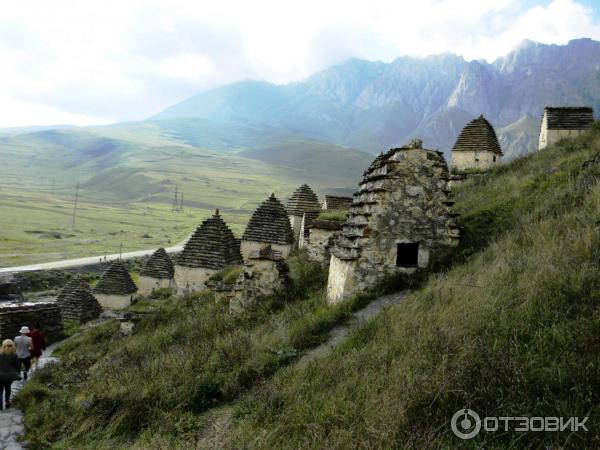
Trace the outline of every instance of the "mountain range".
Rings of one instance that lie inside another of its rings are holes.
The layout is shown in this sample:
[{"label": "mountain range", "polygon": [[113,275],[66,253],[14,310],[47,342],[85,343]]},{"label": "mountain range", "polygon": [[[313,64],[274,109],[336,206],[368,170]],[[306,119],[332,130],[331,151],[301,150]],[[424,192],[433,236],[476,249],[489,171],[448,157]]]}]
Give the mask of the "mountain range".
[{"label": "mountain range", "polygon": [[412,137],[422,137],[426,146],[439,148],[448,154],[462,128],[469,121],[482,114],[494,125],[508,160],[537,149],[539,125],[544,106],[587,105],[598,111],[600,107],[600,42],[589,39],[571,40],[567,45],[548,45],[526,41],[509,54],[490,63],[483,60],[467,61],[458,55],[444,54],[423,58],[401,57],[389,63],[353,59],[315,74],[305,80],[284,85],[276,85],[261,81],[244,81],[203,92],[177,104],[154,116],[152,120],[195,118],[210,120],[217,128],[222,124],[231,123],[267,126],[280,132],[333,143],[375,153],[406,143]]},{"label": "mountain range", "polygon": [[190,193],[185,202],[207,208],[217,207],[226,203],[235,208],[251,209],[251,205],[274,190],[285,196],[298,184],[308,182],[321,193],[351,193],[375,154],[419,136],[426,147],[442,149],[449,161],[450,151],[460,131],[471,120],[483,113],[496,129],[506,160],[536,150],[541,116],[545,105],[588,105],[600,111],[600,42],[579,38],[564,45],[548,45],[526,41],[509,54],[491,63],[484,61],[467,61],[458,55],[444,54],[420,58],[402,56],[389,63],[353,59],[320,72],[302,81],[277,86],[264,81],[247,80],[199,93],[143,121],[92,127],[42,127],[0,130],[0,154],[3,164],[0,188],[52,190],[70,195],[77,179],[86,196],[104,201],[144,201],[171,203],[173,187],[178,185]]}]

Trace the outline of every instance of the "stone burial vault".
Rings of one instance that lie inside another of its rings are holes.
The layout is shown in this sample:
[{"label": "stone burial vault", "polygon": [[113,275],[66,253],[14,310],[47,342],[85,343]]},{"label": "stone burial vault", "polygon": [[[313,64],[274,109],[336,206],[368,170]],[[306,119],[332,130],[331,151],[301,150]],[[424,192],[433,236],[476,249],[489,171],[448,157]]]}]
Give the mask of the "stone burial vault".
[{"label": "stone burial vault", "polygon": [[158,248],[146,262],[140,272],[139,285],[139,296],[150,296],[155,289],[167,288],[171,288],[173,284],[174,274],[174,266],[169,256],[164,248]]},{"label": "stone burial vault", "polygon": [[449,173],[442,152],[423,149],[421,140],[415,140],[404,147],[392,149],[376,158],[364,174],[349,211],[348,217],[332,247],[327,290],[328,303],[337,303],[357,292],[366,291],[373,288],[387,277],[402,274],[410,274],[430,268],[437,258],[441,258],[459,243],[459,230],[456,223],[456,215],[451,212],[450,207],[454,202],[449,199],[450,192],[448,186]]},{"label": "stone burial vault", "polygon": [[175,264],[175,285],[178,296],[206,289],[206,283],[211,276],[225,267],[242,264],[242,257],[240,251],[240,241],[236,239],[233,233],[223,220],[217,208],[214,215],[201,223],[185,245]]}]

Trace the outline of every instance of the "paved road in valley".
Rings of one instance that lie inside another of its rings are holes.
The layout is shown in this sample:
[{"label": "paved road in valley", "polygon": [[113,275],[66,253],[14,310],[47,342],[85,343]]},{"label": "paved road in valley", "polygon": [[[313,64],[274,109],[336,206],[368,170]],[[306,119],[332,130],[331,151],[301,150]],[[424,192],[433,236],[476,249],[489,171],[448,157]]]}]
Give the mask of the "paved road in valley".
[{"label": "paved road in valley", "polygon": [[[124,260],[151,255],[156,249],[145,250],[123,253],[122,255],[118,254],[103,255],[50,262],[19,266],[0,268],[0,273],[11,273],[55,269],[65,269],[86,266],[116,260],[120,258]],[[166,248],[167,253],[175,253],[183,250],[185,241],[175,246]]]}]

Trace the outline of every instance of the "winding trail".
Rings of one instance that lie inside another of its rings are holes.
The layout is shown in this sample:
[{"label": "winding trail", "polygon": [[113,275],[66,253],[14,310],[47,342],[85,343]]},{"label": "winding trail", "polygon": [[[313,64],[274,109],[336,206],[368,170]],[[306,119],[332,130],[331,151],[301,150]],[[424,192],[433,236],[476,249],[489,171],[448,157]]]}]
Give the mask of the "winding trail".
[{"label": "winding trail", "polygon": [[[0,411],[0,449],[5,450],[21,450],[25,447],[17,440],[24,434],[23,415],[21,411],[13,407]],[[38,369],[52,362],[58,359],[52,356],[53,351],[64,341],[59,341],[47,347],[38,363]],[[26,381],[22,380],[13,382],[11,399],[15,397],[20,391]],[[30,378],[35,370],[31,369],[29,373]]]},{"label": "winding trail", "polygon": [[328,340],[319,346],[312,349],[303,356],[296,362],[295,367],[301,368],[306,366],[308,363],[316,358],[329,353],[341,340],[368,320],[373,317],[386,307],[402,303],[411,291],[409,290],[404,290],[395,293],[380,297],[372,301],[362,309],[354,312],[349,320],[335,327],[330,331]]}]

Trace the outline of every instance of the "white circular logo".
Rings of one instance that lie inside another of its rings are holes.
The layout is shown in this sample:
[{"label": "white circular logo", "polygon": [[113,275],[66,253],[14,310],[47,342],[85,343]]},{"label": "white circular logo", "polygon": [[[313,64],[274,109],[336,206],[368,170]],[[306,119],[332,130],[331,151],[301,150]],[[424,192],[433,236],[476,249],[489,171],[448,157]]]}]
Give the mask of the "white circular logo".
[{"label": "white circular logo", "polygon": [[454,414],[451,420],[451,427],[454,434],[461,439],[470,439],[476,436],[479,432],[481,428],[481,419],[477,413],[469,409],[461,409]]}]

